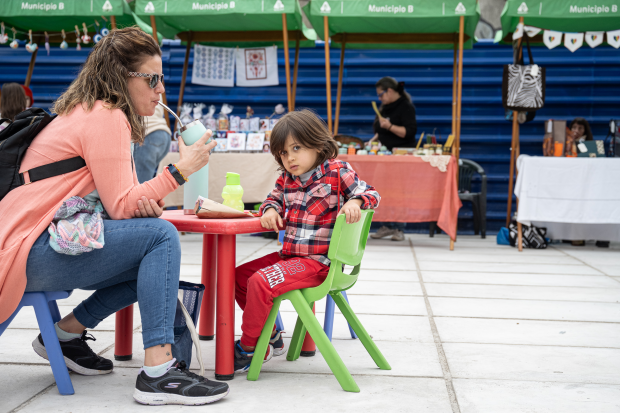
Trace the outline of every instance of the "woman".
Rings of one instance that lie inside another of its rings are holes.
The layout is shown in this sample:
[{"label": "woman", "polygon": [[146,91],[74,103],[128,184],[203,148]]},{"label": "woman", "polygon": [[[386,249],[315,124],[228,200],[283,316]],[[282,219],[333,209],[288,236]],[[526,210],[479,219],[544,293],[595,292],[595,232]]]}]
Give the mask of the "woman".
[{"label": "woman", "polygon": [[589,141],[593,140],[593,135],[589,124],[586,119],[581,117],[577,117],[570,123],[569,127],[573,135],[576,142],[579,143],[585,141]]},{"label": "woman", "polygon": [[[381,104],[379,110],[382,117],[376,117],[373,126],[376,135],[369,142],[379,141],[391,151],[395,147],[415,147],[415,138],[417,127],[415,109],[410,96],[404,89],[404,82],[397,82],[393,77],[384,77],[376,83],[376,91]],[[403,241],[406,223],[398,222],[387,222],[375,233],[370,236],[374,239],[380,239],[391,235],[393,241]]]},{"label": "woman", "polygon": [[[47,291],[81,289],[94,290],[93,294],[81,303],[55,326],[68,367],[76,373],[94,375],[109,373],[113,367],[112,362],[96,355],[87,345],[86,328],[94,328],[105,318],[137,301],[140,309],[145,360],[137,380],[133,398],[144,404],[203,404],[220,399],[228,393],[228,385],[207,380],[188,371],[182,361],[175,365],[171,353],[180,268],[180,244],[177,230],[167,221],[151,218],[161,215],[162,199],[192,174],[208,163],[209,153],[216,143],[205,144],[210,136],[210,131],[189,148],[179,141],[180,161],[150,181],[139,185],[132,162],[131,143],[140,144],[144,138],[143,117],[153,115],[160,95],[164,91],[160,48],[152,38],[134,26],[111,32],[94,46],[77,78],[55,103],[53,109],[59,116],[43,129],[28,149],[21,166],[22,172],[41,165],[79,156],[85,160],[87,168],[13,189],[0,203],[0,281],[0,322],[4,322],[16,308],[24,291]],[[75,196],[102,202],[109,219],[104,220],[104,247],[77,255],[63,255],[51,249],[48,228],[54,215],[64,201]],[[32,344],[39,356],[48,358],[40,334]]]},{"label": "woman", "polygon": [[[0,117],[3,118],[8,119],[12,122],[16,115],[20,113],[26,109],[27,99],[23,89],[18,83],[7,83],[2,86],[2,92],[0,98]],[[4,129],[7,125],[0,125],[0,130]]]}]

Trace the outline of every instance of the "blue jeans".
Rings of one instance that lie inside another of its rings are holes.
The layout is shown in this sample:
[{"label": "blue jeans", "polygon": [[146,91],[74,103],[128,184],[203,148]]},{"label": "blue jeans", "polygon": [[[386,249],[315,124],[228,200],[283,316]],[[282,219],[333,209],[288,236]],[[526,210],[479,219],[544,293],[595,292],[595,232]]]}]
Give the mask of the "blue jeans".
[{"label": "blue jeans", "polygon": [[138,180],[141,184],[155,177],[158,166],[161,161],[166,155],[170,149],[171,136],[165,130],[157,130],[147,135],[142,145],[135,145],[133,154]]},{"label": "blue jeans", "polygon": [[404,232],[406,225],[406,223],[402,222],[385,222],[382,224],[388,227],[388,228],[393,229],[399,230]]},{"label": "blue jeans", "polygon": [[26,291],[51,291],[81,289],[95,291],[92,295],[77,306],[73,312],[77,320],[86,327],[92,329],[107,317],[137,301],[141,312],[144,348],[175,342],[173,329],[180,275],[181,251],[179,236],[175,227],[165,220],[153,218],[141,218],[125,220],[104,220],[105,247],[76,256],[58,254],[49,245],[49,234],[46,230],[35,242],[29,253],[26,270],[27,276]]}]

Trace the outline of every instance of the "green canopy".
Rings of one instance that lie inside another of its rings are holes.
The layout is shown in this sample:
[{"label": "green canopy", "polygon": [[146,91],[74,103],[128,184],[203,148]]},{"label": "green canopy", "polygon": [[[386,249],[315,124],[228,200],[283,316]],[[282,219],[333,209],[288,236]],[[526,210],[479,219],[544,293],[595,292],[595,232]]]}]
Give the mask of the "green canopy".
[{"label": "green canopy", "polygon": [[343,34],[347,34],[346,45],[355,48],[414,48],[435,49],[452,48],[458,35],[460,16],[464,16],[465,48],[472,48],[475,29],[479,19],[479,7],[476,0],[447,0],[443,1],[423,0],[343,0],[337,1],[313,0],[303,8],[319,37],[324,38],[324,16],[328,16],[329,34],[334,44],[340,43]]},{"label": "green canopy", "polygon": [[620,29],[620,2],[616,0],[606,0],[594,2],[590,0],[508,0],[501,15],[501,22],[503,34],[508,35],[514,31],[518,23],[520,17],[524,17],[524,24],[542,29],[566,32],[607,31]]},{"label": "green canopy", "polygon": [[[30,30],[37,32],[59,33],[63,29],[69,35],[73,32],[76,25],[82,30],[82,23],[86,24],[90,31],[96,31],[93,27],[95,20],[111,29],[110,17],[115,15],[117,27],[122,27],[136,24],[129,7],[125,0],[47,0],[43,2],[32,0],[15,0],[11,1],[3,0],[0,4],[0,21],[4,22],[10,37],[10,28],[14,27],[23,32]],[[59,36],[50,36],[50,41],[58,43],[62,40]],[[109,23],[105,23],[103,16],[107,19]]]}]

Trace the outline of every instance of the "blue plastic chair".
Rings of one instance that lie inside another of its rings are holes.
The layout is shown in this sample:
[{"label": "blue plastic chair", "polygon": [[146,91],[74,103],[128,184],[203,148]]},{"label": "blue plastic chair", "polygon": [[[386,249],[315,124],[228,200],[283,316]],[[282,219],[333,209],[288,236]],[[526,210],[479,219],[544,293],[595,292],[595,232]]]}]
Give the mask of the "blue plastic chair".
[{"label": "blue plastic chair", "polygon": [[23,306],[30,306],[34,307],[35,312],[40,331],[42,336],[55,380],[60,394],[65,395],[71,395],[75,393],[64,358],[55,329],[54,324],[61,319],[56,300],[65,299],[71,295],[72,291],[56,291],[52,292],[25,292],[17,308],[14,312],[4,323],[0,324],[0,337]]}]

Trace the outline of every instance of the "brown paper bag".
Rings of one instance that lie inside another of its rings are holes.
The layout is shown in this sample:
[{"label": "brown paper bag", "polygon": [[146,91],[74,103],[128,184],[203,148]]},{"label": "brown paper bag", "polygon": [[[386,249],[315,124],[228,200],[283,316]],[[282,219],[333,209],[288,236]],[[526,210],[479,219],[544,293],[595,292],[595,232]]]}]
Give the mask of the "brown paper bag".
[{"label": "brown paper bag", "polygon": [[204,219],[240,218],[253,217],[253,215],[249,212],[242,212],[209,199],[199,196],[196,202],[194,210],[197,217]]}]

